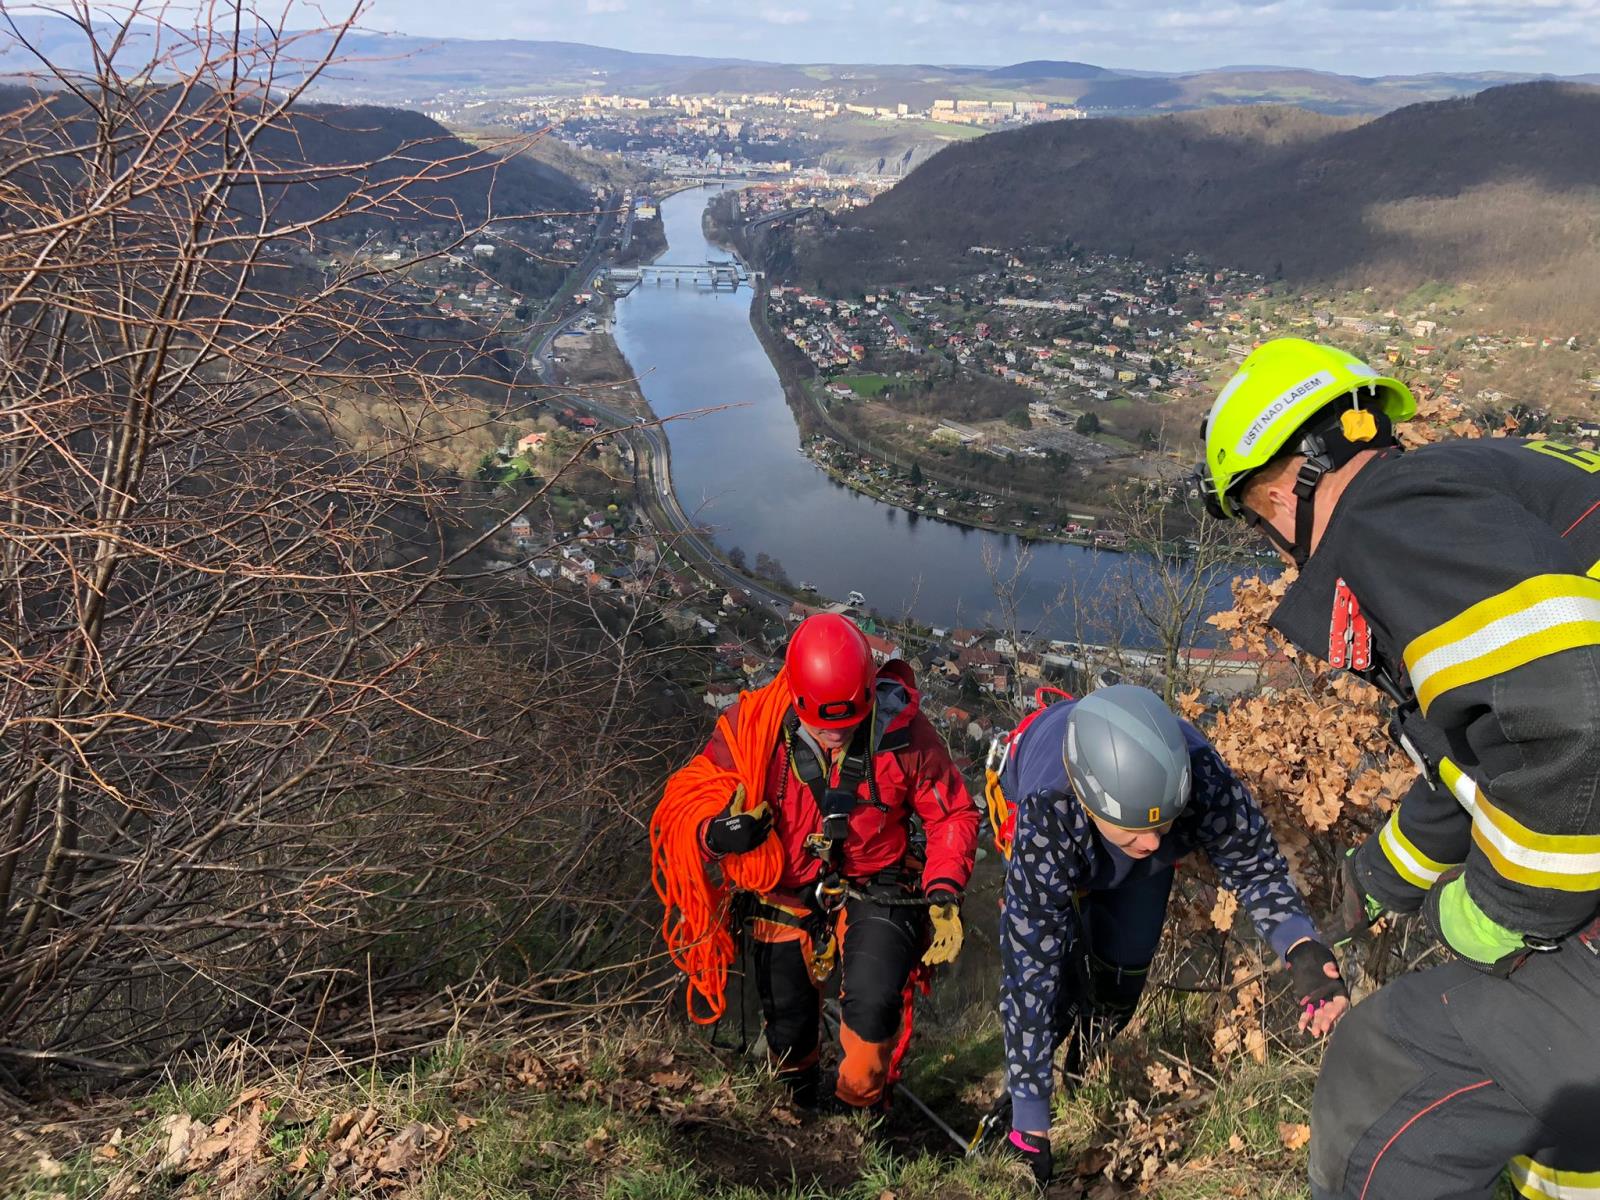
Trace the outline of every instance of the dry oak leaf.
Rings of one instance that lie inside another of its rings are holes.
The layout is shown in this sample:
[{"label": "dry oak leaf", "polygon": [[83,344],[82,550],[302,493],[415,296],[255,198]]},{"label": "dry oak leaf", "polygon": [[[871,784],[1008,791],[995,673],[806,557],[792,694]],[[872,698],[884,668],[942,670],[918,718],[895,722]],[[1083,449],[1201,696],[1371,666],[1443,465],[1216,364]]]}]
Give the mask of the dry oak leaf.
[{"label": "dry oak leaf", "polygon": [[268,1090],[262,1086],[254,1086],[243,1091],[228,1107],[227,1111],[231,1112],[258,1099],[265,1097]]},{"label": "dry oak leaf", "polygon": [[162,1125],[165,1130],[165,1148],[157,1167],[158,1173],[165,1174],[176,1171],[186,1163],[190,1156],[194,1144],[204,1133],[205,1127],[186,1114],[178,1114],[164,1118]]},{"label": "dry oak leaf", "polygon": [[1239,905],[1235,895],[1225,890],[1219,890],[1216,901],[1210,912],[1211,922],[1219,932],[1227,933],[1232,930]]},{"label": "dry oak leaf", "polygon": [[63,1174],[64,1168],[63,1164],[52,1157],[46,1152],[40,1151],[37,1156],[34,1168],[35,1173],[42,1179],[53,1179],[58,1178]]},{"label": "dry oak leaf", "polygon": [[350,1130],[355,1126],[361,1115],[360,1110],[352,1108],[335,1116],[330,1123],[325,1135],[325,1139],[330,1145],[341,1141]]},{"label": "dry oak leaf", "polygon": [[202,1137],[190,1147],[189,1153],[181,1168],[182,1173],[192,1173],[207,1167],[227,1151],[231,1143],[235,1120],[225,1114],[207,1129]]},{"label": "dry oak leaf", "polygon": [[1234,1153],[1238,1153],[1245,1150],[1245,1143],[1238,1133],[1234,1133],[1229,1135],[1228,1145],[1228,1149]]},{"label": "dry oak leaf", "polygon": [[649,1086],[640,1081],[631,1079],[619,1079],[608,1085],[605,1089],[606,1098],[619,1108],[635,1111],[646,1111],[656,1099]]},{"label": "dry oak leaf", "polygon": [[[366,1136],[377,1122],[378,1114],[376,1107],[369,1106],[349,1128],[340,1142],[340,1148],[349,1154]],[[328,1140],[332,1140],[331,1132]]]},{"label": "dry oak leaf", "polygon": [[703,1086],[694,1093],[693,1100],[696,1105],[708,1106],[733,1107],[738,1101],[728,1078],[724,1076],[715,1083]]},{"label": "dry oak leaf", "polygon": [[1298,1150],[1307,1144],[1310,1140],[1311,1132],[1308,1124],[1302,1123],[1279,1123],[1278,1130],[1280,1140],[1285,1147],[1290,1150]]},{"label": "dry oak leaf", "polygon": [[690,1073],[681,1071],[668,1071],[662,1070],[652,1073],[649,1077],[649,1082],[653,1085],[671,1090],[681,1090],[693,1082],[693,1077]]},{"label": "dry oak leaf", "polygon": [[449,1136],[447,1130],[414,1121],[406,1125],[384,1148],[375,1165],[380,1174],[396,1175],[419,1169],[442,1158],[448,1147]]}]

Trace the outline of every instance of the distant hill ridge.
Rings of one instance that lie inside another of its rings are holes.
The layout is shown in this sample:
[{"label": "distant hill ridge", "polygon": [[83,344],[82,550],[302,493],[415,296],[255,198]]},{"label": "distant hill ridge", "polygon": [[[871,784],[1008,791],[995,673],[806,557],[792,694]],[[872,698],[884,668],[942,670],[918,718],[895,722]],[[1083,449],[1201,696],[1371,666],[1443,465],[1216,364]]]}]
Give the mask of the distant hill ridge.
[{"label": "distant hill ridge", "polygon": [[1116,73],[1103,67],[1073,61],[1032,60],[990,70],[984,73],[988,78],[1000,80],[1019,79],[1097,79],[1110,76]]},{"label": "distant hill ridge", "polygon": [[1600,87],[1537,82],[1497,88],[1466,98],[1415,105],[1367,122],[1278,107],[1222,108],[1155,118],[1057,122],[950,146],[849,220],[834,236],[797,248],[800,275],[874,282],[935,279],[959,268],[966,247],[1078,243],[1154,259],[1195,251],[1210,261],[1295,280],[1408,288],[1429,280],[1480,284],[1510,312],[1532,320],[1600,311]]},{"label": "distant hill ridge", "polygon": [[[1078,104],[1092,110],[1133,115],[1232,104],[1285,102],[1324,112],[1372,115],[1418,101],[1474,92],[1499,83],[1544,78],[1530,74],[1454,72],[1365,78],[1277,65],[1244,65],[1174,73],[1042,58],[1000,66],[844,63],[787,64],[738,58],[642,53],[572,42],[519,39],[434,38],[351,29],[340,41],[340,65],[317,82],[318,97],[432,107],[432,100],[474,91],[501,98],[546,90],[569,95],[595,91],[636,95],[757,93],[828,90],[872,104],[908,103],[922,108],[934,98],[994,99],[995,92]],[[81,30],[64,18],[18,13],[14,29],[66,70],[86,70],[93,62]],[[32,55],[18,45],[10,28],[0,24],[0,76],[38,69]],[[135,71],[154,45],[148,25],[128,40],[118,61]],[[327,34],[296,33],[294,57],[310,62],[331,43]]]},{"label": "distant hill ridge", "polygon": [[[416,204],[442,217],[477,224],[488,217],[587,209],[591,202],[589,191],[556,168],[525,155],[508,160],[473,147],[430,118],[414,111],[378,106],[305,103],[296,107],[281,126],[267,129],[256,145],[260,162],[289,179],[309,167],[323,175],[328,168],[350,167],[350,174],[320,177],[314,185],[275,186],[267,180],[266,191],[281,218],[300,221],[333,209],[361,181],[371,185],[415,174],[424,178],[406,188],[406,202],[394,205],[394,215],[417,216]],[[75,121],[87,112],[82,102],[68,93],[55,94],[48,111],[56,117]],[[0,84],[0,113],[11,112],[31,102],[36,93],[29,88]],[[386,218],[381,212],[354,219],[379,224]]]}]

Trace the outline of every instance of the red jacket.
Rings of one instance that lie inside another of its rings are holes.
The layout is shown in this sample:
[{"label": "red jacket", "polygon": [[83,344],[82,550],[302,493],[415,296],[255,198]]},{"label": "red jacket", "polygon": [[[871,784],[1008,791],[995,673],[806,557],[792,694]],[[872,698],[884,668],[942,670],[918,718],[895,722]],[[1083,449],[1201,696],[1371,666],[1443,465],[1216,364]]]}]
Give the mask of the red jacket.
[{"label": "red jacket", "polygon": [[[872,805],[865,780],[857,790],[862,799],[850,818],[850,833],[843,850],[842,870],[847,879],[862,880],[902,861],[907,852],[909,816],[920,816],[926,836],[926,862],[921,876],[924,893],[940,885],[962,891],[973,869],[979,826],[979,813],[941,738],[920,711],[920,699],[910,667],[897,659],[885,665],[878,675],[877,698],[880,728],[873,768],[884,812]],[[822,863],[803,846],[807,836],[820,830],[822,818],[811,791],[791,767],[783,781],[784,757],[780,740],[769,758],[766,793],[775,803],[774,829],[783,848],[784,868],[778,887],[782,890],[797,890],[819,878]],[[702,753],[720,767],[732,769],[732,761],[719,730]],[[737,729],[739,704],[727,711],[728,722]]]}]

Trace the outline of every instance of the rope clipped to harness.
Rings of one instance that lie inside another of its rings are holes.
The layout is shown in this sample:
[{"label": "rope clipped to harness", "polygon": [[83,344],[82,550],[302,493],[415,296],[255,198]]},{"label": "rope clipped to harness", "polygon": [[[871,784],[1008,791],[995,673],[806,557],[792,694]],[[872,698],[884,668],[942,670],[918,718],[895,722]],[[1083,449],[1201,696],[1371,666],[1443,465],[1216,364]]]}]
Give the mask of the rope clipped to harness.
[{"label": "rope clipped to harness", "polygon": [[843,876],[843,852],[849,836],[852,817],[861,800],[859,789],[864,782],[868,792],[867,803],[882,812],[889,811],[880,797],[874,766],[877,711],[875,705],[867,719],[860,723],[836,765],[836,778],[830,763],[808,752],[796,753],[795,743],[800,726],[797,716],[791,712],[783,723],[783,766],[777,807],[782,808],[787,795],[787,782],[791,769],[809,791],[822,820],[816,831],[806,837],[804,846],[822,866],[815,892],[816,902],[823,911],[834,912],[845,902],[847,883]]},{"label": "rope clipped to harness", "polygon": [[731,772],[700,755],[671,777],[650,821],[651,880],[664,907],[662,933],[671,959],[687,977],[686,1008],[690,1020],[701,1025],[715,1024],[725,1013],[727,977],[735,951],[727,917],[733,890],[765,893],[775,888],[782,871],[782,851],[778,838],[770,836],[756,850],[722,859],[720,884],[711,882],[699,832],[706,821],[724,812],[737,785],[744,784],[749,809],[762,802],[767,763],[790,701],[783,671],[765,688],[740,694],[737,728],[723,714],[717,726],[735,764]]}]

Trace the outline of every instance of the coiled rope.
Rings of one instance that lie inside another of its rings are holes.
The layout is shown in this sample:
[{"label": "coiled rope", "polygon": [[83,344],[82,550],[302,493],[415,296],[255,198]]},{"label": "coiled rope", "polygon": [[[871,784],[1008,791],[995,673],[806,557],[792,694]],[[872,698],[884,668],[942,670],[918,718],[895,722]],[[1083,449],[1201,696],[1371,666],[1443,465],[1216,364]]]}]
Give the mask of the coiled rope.
[{"label": "coiled rope", "polygon": [[[686,1008],[690,1020],[701,1025],[715,1024],[724,1015],[727,974],[735,953],[727,918],[733,890],[768,893],[777,885],[784,865],[779,837],[771,835],[753,851],[721,859],[721,883],[711,881],[699,833],[706,820],[724,814],[737,787],[742,783],[746,793],[744,812],[763,804],[768,761],[777,743],[790,699],[785,671],[769,684],[739,696],[737,728],[724,713],[717,726],[735,766],[729,771],[701,754],[670,778],[650,822],[652,883],[664,906],[662,932],[670,957],[687,976]],[[697,996],[705,1011],[697,1011]]]}]

